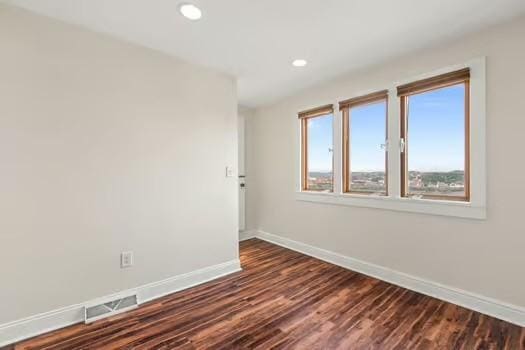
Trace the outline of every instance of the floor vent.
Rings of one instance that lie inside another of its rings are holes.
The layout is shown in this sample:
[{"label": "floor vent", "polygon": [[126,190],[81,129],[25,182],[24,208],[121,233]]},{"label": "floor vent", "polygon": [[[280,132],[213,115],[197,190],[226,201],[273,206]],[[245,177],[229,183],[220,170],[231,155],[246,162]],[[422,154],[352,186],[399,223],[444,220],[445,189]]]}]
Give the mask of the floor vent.
[{"label": "floor vent", "polygon": [[85,322],[86,324],[94,322],[101,319],[119,314],[133,309],[138,307],[138,299],[136,294],[132,294],[134,295],[124,296],[125,297],[119,296],[114,299],[101,302],[93,305],[89,305],[85,307]]}]

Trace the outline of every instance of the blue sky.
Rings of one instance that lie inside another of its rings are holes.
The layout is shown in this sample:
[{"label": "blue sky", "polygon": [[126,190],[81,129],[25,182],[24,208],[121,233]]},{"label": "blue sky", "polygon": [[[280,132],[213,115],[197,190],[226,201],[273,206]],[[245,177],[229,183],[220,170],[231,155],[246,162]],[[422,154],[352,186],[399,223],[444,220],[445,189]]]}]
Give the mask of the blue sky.
[{"label": "blue sky", "polygon": [[441,171],[464,170],[464,156],[465,152],[464,143],[465,124],[464,119],[464,85],[457,85],[422,94],[414,95],[409,98],[409,121],[408,125],[409,153],[408,165],[409,170],[430,171]]},{"label": "blue sky", "polygon": [[[409,97],[409,170],[426,171],[441,171],[464,170],[464,85],[457,85]],[[385,140],[386,128],[385,120],[386,106],[383,102],[351,109],[351,165],[353,171],[384,171],[385,164],[384,153],[381,147]],[[332,171],[332,154],[327,150],[333,147],[332,138],[332,116],[311,119],[308,126],[309,138],[309,165],[310,171]]]},{"label": "blue sky", "polygon": [[385,151],[381,149],[381,145],[385,143],[386,135],[386,101],[373,104],[352,108],[350,112],[350,160],[351,170],[356,172],[363,171],[385,171]]},{"label": "blue sky", "polygon": [[332,172],[332,153],[329,152],[329,149],[333,148],[333,116],[329,115],[308,120],[308,143],[309,171],[320,172]]}]

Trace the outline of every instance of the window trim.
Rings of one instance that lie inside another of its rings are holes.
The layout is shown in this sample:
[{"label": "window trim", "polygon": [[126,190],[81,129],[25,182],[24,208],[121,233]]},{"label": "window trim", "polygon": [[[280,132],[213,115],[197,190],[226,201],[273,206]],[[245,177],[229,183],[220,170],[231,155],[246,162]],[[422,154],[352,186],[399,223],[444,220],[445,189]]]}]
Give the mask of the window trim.
[{"label": "window trim", "polygon": [[[323,193],[319,191],[312,190],[308,188],[308,121],[312,119],[330,115],[334,116],[334,111],[333,104],[329,104],[306,110],[297,114],[300,122],[301,137],[300,135],[301,143],[301,191],[305,191],[315,193]],[[334,185],[335,181],[334,170],[334,155],[332,151],[332,191],[328,193],[334,193],[335,191]]]},{"label": "window trim", "polygon": [[[343,141],[342,148],[342,165],[343,169],[342,176],[342,193],[375,196],[375,193],[366,191],[356,191],[351,189],[351,173],[352,175],[350,157],[351,153],[350,146],[350,128],[351,124],[350,113],[352,108],[365,106],[381,102],[385,102],[386,106],[385,121],[385,128],[386,132],[385,137],[385,144],[388,145],[388,90],[383,90],[339,102],[339,108],[342,113],[342,129],[343,133],[342,137]],[[388,147],[385,148],[385,192],[382,196],[389,196],[388,183],[388,178],[389,174],[388,167]]]},{"label": "window trim", "polygon": [[486,208],[482,206],[476,206],[466,202],[448,201],[444,200],[440,201],[424,199],[393,197],[360,195],[356,194],[345,194],[296,191],[295,198],[297,201],[332,205],[339,206],[346,206],[363,208],[380,209],[400,212],[417,213],[433,215],[483,220],[487,218]]},{"label": "window trim", "polygon": [[447,73],[417,82],[398,87],[398,93],[400,105],[400,138],[404,145],[400,153],[401,173],[400,172],[401,190],[400,194],[402,198],[410,198],[408,178],[409,171],[408,166],[409,153],[408,124],[409,110],[408,105],[410,96],[416,95],[438,90],[444,88],[459,85],[464,85],[465,89],[464,104],[464,118],[465,125],[464,138],[464,186],[465,196],[429,195],[422,194],[421,199],[466,202],[470,202],[471,193],[470,188],[471,175],[470,166],[470,157],[471,153],[470,138],[470,106],[471,102],[470,93],[470,68],[465,68],[458,71]]},{"label": "window trim", "polygon": [[[342,113],[338,110],[333,114],[334,166],[333,170],[334,178],[334,193],[303,191],[301,185],[301,141],[300,123],[296,124],[295,142],[297,155],[294,160],[296,172],[295,200],[302,202],[307,202],[322,205],[336,205],[387,210],[483,220],[487,218],[486,199],[486,57],[480,57],[465,62],[404,79],[384,84],[377,84],[375,88],[362,91],[350,95],[361,96],[387,88],[389,92],[388,109],[389,155],[388,160],[389,180],[388,178],[389,196],[374,196],[351,193],[342,193]],[[446,200],[434,200],[418,198],[401,198],[400,179],[401,166],[399,155],[395,153],[400,151],[400,103],[397,97],[397,87],[420,80],[459,70],[465,68],[471,68],[470,88],[470,145],[471,149],[470,166],[470,202],[461,202]],[[348,91],[343,92],[343,96],[336,94],[329,98],[336,102],[348,98]]]}]

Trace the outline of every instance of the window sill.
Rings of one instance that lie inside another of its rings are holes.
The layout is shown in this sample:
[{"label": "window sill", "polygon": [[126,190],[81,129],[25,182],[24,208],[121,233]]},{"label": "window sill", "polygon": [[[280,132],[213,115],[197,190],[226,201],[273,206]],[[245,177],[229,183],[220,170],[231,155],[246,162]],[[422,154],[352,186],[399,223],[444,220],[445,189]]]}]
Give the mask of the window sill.
[{"label": "window sill", "polygon": [[405,198],[397,198],[381,196],[375,196],[352,194],[346,194],[306,192],[296,192],[296,200],[310,202],[335,205],[350,206],[369,208],[373,208],[416,213],[477,219],[486,219],[486,209],[483,207],[475,206],[471,203],[453,201]]}]

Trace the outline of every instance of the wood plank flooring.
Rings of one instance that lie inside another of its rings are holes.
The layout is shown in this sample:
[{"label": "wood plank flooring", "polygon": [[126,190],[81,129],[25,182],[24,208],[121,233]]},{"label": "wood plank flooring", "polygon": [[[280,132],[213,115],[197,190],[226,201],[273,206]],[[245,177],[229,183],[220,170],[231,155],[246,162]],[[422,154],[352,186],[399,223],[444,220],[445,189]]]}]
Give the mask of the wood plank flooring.
[{"label": "wood plank flooring", "polygon": [[343,349],[496,349],[525,350],[525,330],[517,326],[362,275],[259,240],[241,242],[241,260],[244,271],[223,278],[149,303],[134,311],[90,325],[76,325],[15,345],[14,349],[38,350],[93,349],[101,350],[120,349]]}]

